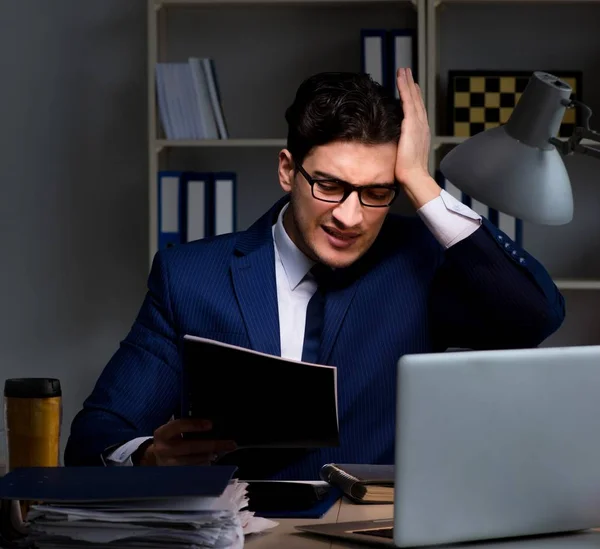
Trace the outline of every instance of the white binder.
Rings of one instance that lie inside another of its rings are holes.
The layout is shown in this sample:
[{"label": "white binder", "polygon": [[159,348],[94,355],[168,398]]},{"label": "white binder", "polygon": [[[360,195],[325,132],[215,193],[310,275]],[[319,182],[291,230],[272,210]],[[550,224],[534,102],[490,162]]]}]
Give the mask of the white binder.
[{"label": "white binder", "polygon": [[235,232],[237,226],[236,219],[237,215],[236,200],[236,186],[237,180],[235,172],[216,172],[214,175],[214,234],[217,235]]},{"label": "white binder", "polygon": [[186,216],[186,231],[185,240],[188,242],[201,239],[211,235],[211,213],[212,177],[210,173],[198,172],[186,172],[185,176]]},{"label": "white binder", "polygon": [[389,77],[387,67],[387,31],[383,29],[361,29],[361,71],[370,75],[373,80],[386,87],[389,85]]}]

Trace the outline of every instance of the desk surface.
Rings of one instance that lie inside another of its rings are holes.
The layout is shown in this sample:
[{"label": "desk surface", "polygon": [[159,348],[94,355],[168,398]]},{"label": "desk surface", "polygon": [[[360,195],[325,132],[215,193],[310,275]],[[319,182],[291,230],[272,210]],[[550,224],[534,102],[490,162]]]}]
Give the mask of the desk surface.
[{"label": "desk surface", "polygon": [[319,522],[337,523],[341,508],[352,504],[338,500],[321,519],[310,518],[308,519],[274,519],[280,525],[264,533],[248,536],[245,541],[245,546],[249,549],[330,549],[332,545],[331,541],[325,539],[317,539],[302,534],[295,529],[295,525],[308,524]]},{"label": "desk surface", "polygon": [[[262,534],[248,536],[245,541],[245,547],[253,549],[367,549],[369,545],[352,543],[343,541],[336,541],[306,535],[299,532],[295,529],[296,525],[323,522],[335,523],[340,522],[393,518],[393,505],[357,505],[343,498],[337,502],[322,519],[278,519],[279,526]],[[518,541],[495,542],[469,545],[469,549],[600,549],[600,529],[586,533],[576,535],[544,537]]]}]

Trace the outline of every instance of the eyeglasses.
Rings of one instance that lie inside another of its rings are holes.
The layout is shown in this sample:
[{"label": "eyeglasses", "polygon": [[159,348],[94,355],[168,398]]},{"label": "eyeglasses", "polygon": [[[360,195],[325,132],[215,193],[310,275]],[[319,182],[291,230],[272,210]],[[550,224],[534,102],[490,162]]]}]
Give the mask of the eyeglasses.
[{"label": "eyeglasses", "polygon": [[357,186],[341,180],[335,179],[316,179],[310,176],[305,170],[300,163],[296,162],[298,170],[308,182],[311,187],[313,197],[318,200],[333,203],[342,203],[352,192],[357,191],[360,202],[363,206],[372,207],[387,207],[391,205],[397,197],[399,188],[398,183],[391,185],[385,185],[375,184],[371,185]]}]

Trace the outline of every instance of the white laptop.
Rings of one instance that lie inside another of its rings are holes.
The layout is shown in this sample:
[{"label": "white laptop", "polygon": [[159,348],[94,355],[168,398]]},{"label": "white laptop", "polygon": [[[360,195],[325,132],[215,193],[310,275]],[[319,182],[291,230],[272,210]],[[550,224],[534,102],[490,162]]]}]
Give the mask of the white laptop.
[{"label": "white laptop", "polygon": [[[300,531],[390,547],[409,547],[581,531],[600,526],[600,346],[580,346],[515,350],[475,351],[405,355],[398,362],[395,457],[395,503],[389,520],[296,526]],[[586,547],[600,547],[600,534],[588,532],[584,536]]]}]

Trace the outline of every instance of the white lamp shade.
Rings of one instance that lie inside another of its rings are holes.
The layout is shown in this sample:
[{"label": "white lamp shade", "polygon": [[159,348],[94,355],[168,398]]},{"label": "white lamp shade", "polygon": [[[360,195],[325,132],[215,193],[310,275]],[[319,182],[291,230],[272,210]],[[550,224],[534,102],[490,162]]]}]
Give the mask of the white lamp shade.
[{"label": "white lamp shade", "polygon": [[528,145],[508,135],[503,125],[477,134],[453,149],[441,160],[440,169],[445,178],[469,196],[493,208],[523,220],[538,224],[551,225],[561,225],[570,222],[573,216],[573,197],[569,177],[560,153],[554,147],[542,149]]},{"label": "white lamp shade", "polygon": [[561,225],[570,222],[573,216],[573,198],[569,177],[560,153],[551,141],[558,133],[572,90],[567,84],[549,73],[535,71],[531,77],[506,124],[476,134],[459,145],[443,158],[439,168],[447,180],[471,197],[497,210],[529,222],[546,225]]}]

